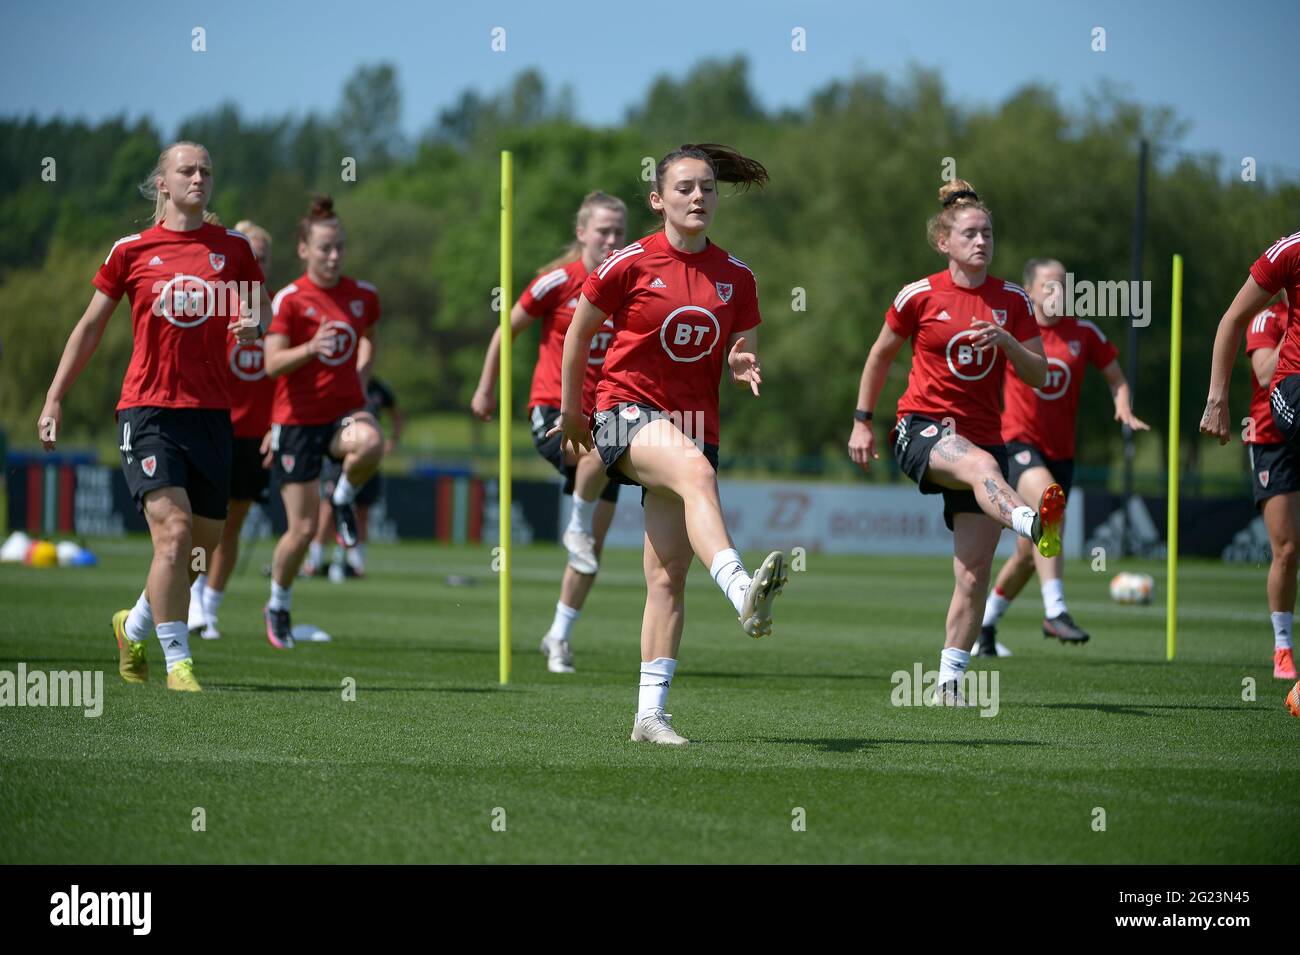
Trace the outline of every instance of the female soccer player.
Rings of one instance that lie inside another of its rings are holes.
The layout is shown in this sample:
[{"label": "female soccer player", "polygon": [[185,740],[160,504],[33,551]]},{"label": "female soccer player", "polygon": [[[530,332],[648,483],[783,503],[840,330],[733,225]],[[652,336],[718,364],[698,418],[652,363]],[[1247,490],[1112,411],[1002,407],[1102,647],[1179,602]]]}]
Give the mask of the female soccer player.
[{"label": "female soccer player", "polygon": [[[537,451],[565,477],[563,493],[573,495],[569,523],[561,538],[569,554],[552,623],[540,646],[550,672],[574,673],[569,636],[595,580],[600,553],[615,511],[620,484],[609,480],[599,454],[593,448],[577,458],[561,449],[562,435],[553,432],[560,412],[563,344],[587,275],[625,240],[627,213],[623,200],[595,190],[584,197],[576,216],[575,240],[563,255],[543,267],[512,309],[510,319],[514,337],[540,317],[542,326],[528,406]],[[499,371],[500,327],[491,339],[471,408],[476,417],[487,422],[496,406],[495,390]],[[593,413],[596,390],[614,326],[609,319],[592,338],[582,390],[583,415]]]},{"label": "female soccer player", "polygon": [[[1112,394],[1115,420],[1139,432],[1150,428],[1132,413],[1129,386],[1118,362],[1116,348],[1094,323],[1064,315],[1065,268],[1058,260],[1037,257],[1026,264],[1024,278],[1048,362],[1047,383],[1041,388],[1033,388],[1014,376],[1005,376],[1002,431],[1009,460],[1009,482],[1024,500],[1036,500],[1053,481],[1068,494],[1073,478],[1076,423],[1083,378],[1089,364],[1100,369]],[[1010,656],[1011,652],[996,641],[997,622],[1037,569],[1045,612],[1042,628],[1044,636],[1066,643],[1083,643],[1090,635],[1076,624],[1066,608],[1063,587],[1064,560],[1060,555],[1048,558],[1037,553],[1026,538],[1018,538],[1015,553],[1002,569],[986,603],[977,651],[980,656]]]},{"label": "female soccer player", "polygon": [[[219,639],[218,616],[224,592],[238,559],[240,531],[253,503],[267,504],[270,473],[270,414],[275,382],[266,375],[262,341],[242,342],[232,333],[229,338],[228,368],[232,398],[231,419],[234,436],[228,513],[219,544],[212,556],[207,573],[199,574],[191,588],[189,619],[190,631],[198,630],[204,639]],[[241,220],[234,230],[246,236],[263,274],[269,273],[271,260],[271,236],[265,229],[249,220]]]},{"label": "female soccer player", "polygon": [[209,556],[219,540],[226,513],[231,463],[230,386],[225,367],[227,332],[233,329],[243,342],[259,335],[258,318],[265,296],[263,274],[244,235],[203,221],[214,180],[208,150],[194,142],[177,142],[165,148],[141,190],[155,201],[154,225],[117,241],[93,280],[96,291],[68,341],[39,419],[40,438],[47,451],[55,447],[63,400],[92,355],[120,298],[126,294],[131,308],[134,344],[117,409],[122,464],[131,494],[148,522],[154,552],[147,584],[133,610],[115,613],[112,626],[119,646],[119,673],[129,683],[148,682],[146,642],[152,628],[163,647],[170,690],[199,691],[188,644],[187,609],[195,556]]},{"label": "female soccer player", "polygon": [[[1300,231],[1275,242],[1251,266],[1248,277],[1223,316],[1215,338],[1209,394],[1200,427],[1202,433],[1216,437],[1223,446],[1231,436],[1228,396],[1232,367],[1243,332],[1270,299],[1280,291],[1285,291],[1287,320],[1268,389],[1271,421],[1290,452],[1270,451],[1266,479],[1259,474],[1252,455],[1257,501],[1259,484],[1263,479],[1273,486],[1275,460],[1286,486],[1294,480],[1296,448],[1300,445],[1300,423],[1297,412],[1300,407],[1300,314],[1296,314],[1300,293]],[[1295,595],[1295,525],[1287,526],[1284,505],[1275,505],[1264,511],[1274,555],[1269,577],[1270,608],[1281,608],[1271,614],[1275,636],[1274,671],[1277,678],[1290,679],[1295,676],[1291,629]],[[1300,682],[1287,694],[1286,705],[1291,714],[1300,718]],[[1255,436],[1266,435],[1258,418],[1263,412],[1252,401],[1252,422]],[[1257,377],[1262,370],[1248,340]],[[1275,520],[1280,534],[1274,538]]]},{"label": "female soccer player", "polygon": [[922,494],[943,494],[945,523],[953,533],[955,586],[947,619],[947,639],[942,653],[936,701],[949,705],[965,705],[959,687],[978,633],[995,548],[1003,526],[1032,541],[1046,558],[1058,554],[1065,499],[1059,484],[1047,485],[1036,511],[1005,483],[1006,450],[1002,442],[999,400],[1006,366],[1034,388],[1045,385],[1048,365],[1029,299],[1023,288],[987,274],[993,251],[992,216],[968,182],[955,179],[938,192],[943,209],[927,222],[930,246],[948,258],[948,268],[905,286],[895,299],[864,366],[848,454],[866,471],[877,454],[870,421],[890,365],[905,342],[912,341],[913,360],[907,388],[897,404],[898,421],[890,437],[900,468],[917,483]]},{"label": "female soccer player", "polygon": [[288,526],[273,552],[271,598],[264,611],[269,642],[279,650],[293,647],[290,613],[292,583],[315,532],[319,509],[318,478],[325,455],[342,461],[343,471],[332,496],[339,543],[349,547],[357,542],[353,504],[358,490],[376,471],[383,456],[383,439],[377,420],[365,409],[364,382],[368,377],[374,353],[374,326],[381,314],[375,286],[341,275],[346,237],[329,197],[317,197],[298,227],[298,255],[306,263],[306,273],[275,295],[273,317],[264,347],[267,374],[277,381],[272,410],[272,463],[281,488]]},{"label": "female soccer player", "polygon": [[[735,608],[745,633],[758,638],[772,631],[771,604],[786,583],[783,553],[771,552],[753,578],[749,577],[723,521],[716,480],[719,380],[725,362],[734,384],[758,395],[761,382],[756,327],[760,321],[754,275],[744,263],[712,243],[706,235],[717,205],[717,182],[762,186],[768,179],[764,166],[723,145],[685,145],[658,161],[649,206],[663,218],[663,229],[610,255],[586,280],[564,344],[560,423],[553,429],[576,454],[594,443],[612,480],[642,486],[645,522],[644,567],[648,590],[641,635],[642,660],[638,708],[631,740],[683,746],[689,742],[674,731],[664,710],[684,625],[684,587],[693,556],[698,556]],[[594,417],[584,416],[582,396],[592,336],[610,316],[615,328],[596,395]]]}]

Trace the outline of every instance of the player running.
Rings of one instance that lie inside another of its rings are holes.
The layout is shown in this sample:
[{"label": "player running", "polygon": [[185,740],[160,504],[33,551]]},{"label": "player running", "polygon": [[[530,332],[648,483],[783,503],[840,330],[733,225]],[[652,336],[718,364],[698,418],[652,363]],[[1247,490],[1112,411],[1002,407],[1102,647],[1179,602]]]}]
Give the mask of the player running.
[{"label": "player running", "polygon": [[177,142],[165,148],[140,190],[156,202],[152,227],[117,240],[94,278],[95,294],[68,340],[39,419],[40,440],[47,451],[55,448],[63,400],[97,347],[118,301],[125,295],[130,303],[134,343],[116,413],[122,465],[131,495],[148,522],[154,552],[146,587],[133,608],[113,615],[121,675],[128,684],[148,682],[147,639],[153,629],[163,647],[169,690],[199,691],[188,643],[187,611],[195,556],[208,559],[220,538],[229,495],[232,447],[230,384],[226,366],[227,332],[234,331],[241,342],[255,340],[265,300],[264,277],[245,235],[203,221],[213,185],[212,161],[205,147],[193,142]]},{"label": "player running", "polygon": [[[529,399],[529,415],[537,451],[565,477],[563,493],[573,496],[569,522],[561,538],[569,555],[553,620],[540,645],[550,673],[573,673],[574,669],[569,637],[595,580],[603,544],[614,515],[620,484],[608,478],[599,453],[592,448],[577,457],[561,449],[563,435],[554,431],[560,413],[564,340],[588,274],[625,241],[627,210],[622,200],[595,190],[584,197],[576,216],[575,240],[564,254],[543,267],[512,309],[510,318],[513,337],[540,318],[542,325]],[[495,408],[501,337],[499,326],[490,342],[471,408],[476,417],[488,422]],[[596,390],[614,326],[609,318],[592,337],[582,392],[582,413],[588,417],[595,409]]]},{"label": "player running", "polygon": [[[1051,258],[1034,258],[1025,265],[1024,278],[1048,362],[1047,384],[1035,389],[1013,374],[1005,377],[1002,430],[1009,461],[1009,483],[1024,500],[1036,500],[1053,481],[1068,495],[1073,479],[1077,414],[1085,371],[1089,365],[1100,369],[1113,397],[1114,419],[1136,431],[1148,431],[1150,426],[1134,416],[1131,408],[1130,389],[1117,359],[1117,349],[1094,323],[1064,315],[1063,298],[1065,267]],[[1076,644],[1088,641],[1090,635],[1075,623],[1066,606],[1063,584],[1064,561],[1061,555],[1049,558],[1038,553],[1026,538],[1020,537],[1013,556],[1005,563],[987,600],[976,655],[1011,656],[1011,651],[996,641],[996,624],[1037,570],[1045,613],[1042,630],[1045,637]]]},{"label": "player running", "polygon": [[1035,510],[1006,483],[1007,453],[1002,438],[999,400],[1007,364],[1027,384],[1040,388],[1046,383],[1048,364],[1030,300],[1022,287],[987,274],[993,251],[992,216],[968,182],[959,179],[944,185],[938,194],[943,208],[926,224],[930,245],[948,259],[948,268],[905,286],[895,298],[864,366],[848,451],[851,458],[866,471],[877,456],[871,419],[889,369],[902,346],[910,340],[913,356],[908,385],[897,404],[897,424],[889,436],[900,468],[919,485],[921,494],[943,494],[945,523],[953,534],[955,586],[948,615],[935,701],[948,705],[966,705],[959,687],[979,632],[994,551],[1003,526],[1032,541],[1045,558],[1058,554],[1066,498],[1055,482],[1045,488]]},{"label": "player running", "polygon": [[[205,639],[219,639],[218,615],[228,581],[238,561],[240,533],[253,502],[266,506],[269,498],[270,437],[269,422],[275,382],[265,374],[262,340],[242,342],[231,332],[228,341],[229,352],[227,366],[231,379],[231,419],[234,436],[228,513],[219,544],[213,554],[206,573],[200,573],[191,587],[188,628]],[[247,237],[256,259],[264,274],[269,273],[271,260],[271,236],[265,229],[249,220],[241,220],[234,229]]]},{"label": "player running", "polygon": [[[650,207],[663,218],[663,229],[613,253],[587,277],[564,344],[560,423],[553,429],[576,454],[595,445],[612,481],[641,485],[645,524],[644,565],[648,594],[642,623],[639,702],[631,740],[681,746],[689,742],[674,730],[664,709],[675,670],[684,624],[684,589],[693,556],[697,556],[735,608],[744,632],[756,638],[772,632],[772,603],[787,581],[782,551],[771,552],[751,579],[725,527],[717,488],[719,379],[725,366],[733,383],[758,395],[762,377],[756,349],[760,318],[754,274],[745,264],[711,242],[706,235],[717,204],[717,182],[763,186],[769,177],[763,166],[725,146],[700,143],[672,151],[657,163]],[[590,419],[581,412],[591,338],[611,316],[615,329]]]},{"label": "player running", "polygon": [[374,326],[380,316],[379,297],[373,285],[341,275],[346,237],[329,197],[314,198],[310,211],[299,223],[298,250],[307,272],[276,294],[265,350],[266,372],[277,382],[272,409],[272,462],[285,506],[288,527],[273,551],[271,597],[264,611],[269,642],[279,650],[293,647],[290,613],[292,583],[314,535],[319,511],[318,479],[325,456],[341,461],[344,469],[332,495],[339,542],[348,548],[358,543],[354,503],[358,489],[377,471],[383,455],[383,437],[375,417],[364,408],[363,382],[368,378],[374,352]]},{"label": "player running", "polygon": [[[1296,677],[1292,645],[1292,621],[1296,590],[1294,482],[1297,474],[1295,456],[1300,437],[1297,409],[1300,405],[1300,326],[1296,305],[1300,291],[1300,232],[1280,238],[1251,265],[1248,276],[1220,321],[1214,344],[1210,388],[1199,431],[1227,444],[1231,432],[1228,396],[1232,368],[1243,331],[1252,325],[1270,299],[1284,291],[1287,317],[1275,358],[1269,357],[1263,325],[1258,333],[1252,329],[1246,344],[1258,383],[1270,362],[1275,366],[1268,385],[1269,415],[1253,399],[1247,437],[1252,431],[1257,439],[1273,437],[1263,426],[1270,419],[1280,440],[1252,442],[1251,456],[1256,502],[1261,502],[1261,484],[1272,490],[1285,488],[1287,492],[1264,499],[1261,505],[1274,553],[1267,586],[1275,638],[1274,677],[1284,680]],[[1300,682],[1286,696],[1287,710],[1299,718]]]}]

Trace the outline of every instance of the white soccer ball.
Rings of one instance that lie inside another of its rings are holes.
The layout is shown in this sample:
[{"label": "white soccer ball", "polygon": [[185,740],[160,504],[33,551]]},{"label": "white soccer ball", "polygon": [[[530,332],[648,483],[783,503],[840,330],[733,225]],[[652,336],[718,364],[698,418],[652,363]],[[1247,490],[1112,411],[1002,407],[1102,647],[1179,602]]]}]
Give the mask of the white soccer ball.
[{"label": "white soccer ball", "polygon": [[294,625],[291,632],[293,640],[297,643],[329,642],[333,639],[329,634],[312,624],[303,623]]},{"label": "white soccer ball", "polygon": [[1111,598],[1116,602],[1122,604],[1150,604],[1154,593],[1154,580],[1150,575],[1130,572],[1121,572],[1112,579],[1109,586]]}]

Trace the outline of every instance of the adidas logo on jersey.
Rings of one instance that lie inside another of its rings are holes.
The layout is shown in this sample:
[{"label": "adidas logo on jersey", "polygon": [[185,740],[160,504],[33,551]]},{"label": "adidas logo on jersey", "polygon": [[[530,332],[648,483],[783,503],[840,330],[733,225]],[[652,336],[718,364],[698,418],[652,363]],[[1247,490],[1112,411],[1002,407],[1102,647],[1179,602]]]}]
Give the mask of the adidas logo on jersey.
[{"label": "adidas logo on jersey", "polygon": [[666,288],[666,284],[659,277],[655,277],[650,284],[649,288]]},{"label": "adidas logo on jersey", "polygon": [[572,308],[576,308],[578,304],[578,298],[574,297],[569,300],[566,307]]},{"label": "adidas logo on jersey", "polygon": [[161,265],[163,264],[163,260],[159,256],[155,255],[148,263],[150,266]]},{"label": "adidas logo on jersey", "polygon": [[936,320],[938,321],[951,321],[951,316],[944,310],[937,315]]}]

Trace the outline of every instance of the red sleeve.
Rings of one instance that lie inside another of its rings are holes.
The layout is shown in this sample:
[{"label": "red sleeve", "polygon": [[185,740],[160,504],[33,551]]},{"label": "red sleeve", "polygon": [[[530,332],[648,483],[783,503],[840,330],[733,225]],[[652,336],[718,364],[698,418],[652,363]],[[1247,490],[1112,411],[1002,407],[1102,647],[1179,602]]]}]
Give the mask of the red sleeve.
[{"label": "red sleeve", "polygon": [[904,298],[905,287],[898,295],[885,314],[885,322],[894,331],[902,337],[910,339],[917,331],[919,320],[918,303],[920,299],[920,294],[914,294],[907,298],[900,307],[900,300]]},{"label": "red sleeve", "polygon": [[125,250],[126,243],[120,241],[114,245],[105,261],[92,280],[92,284],[100,291],[115,301],[120,300],[126,290],[127,267]]},{"label": "red sleeve", "polygon": [[1282,340],[1284,333],[1283,322],[1275,309],[1269,308],[1260,312],[1252,319],[1247,331],[1246,342],[1246,351],[1248,355],[1252,352],[1259,349],[1272,349]]},{"label": "red sleeve", "polygon": [[1270,293],[1275,293],[1288,283],[1288,279],[1294,281],[1300,274],[1300,233],[1294,236],[1281,238],[1255,261],[1250,270],[1251,277],[1263,288]]},{"label": "red sleeve", "polygon": [[582,295],[602,313],[606,315],[612,315],[621,307],[635,279],[634,263],[640,256],[635,254],[619,256],[621,250],[613,252],[606,262],[589,273],[582,287]]},{"label": "red sleeve", "polygon": [[379,322],[381,314],[380,298],[377,291],[372,291],[371,293],[373,308],[369,310],[370,318],[367,327],[371,328]]},{"label": "red sleeve", "polygon": [[732,335],[758,326],[761,322],[761,317],[758,304],[755,276],[747,271],[741,286],[741,291],[743,295],[730,329]]},{"label": "red sleeve", "polygon": [[568,280],[568,274],[562,269],[557,269],[539,276],[529,283],[517,302],[526,313],[534,318],[540,318],[553,311],[556,306],[559,296]]},{"label": "red sleeve", "polygon": [[1099,369],[1103,369],[1111,364],[1118,356],[1117,348],[1094,323],[1089,322],[1084,325],[1086,331],[1088,344],[1088,358],[1091,364]]}]

